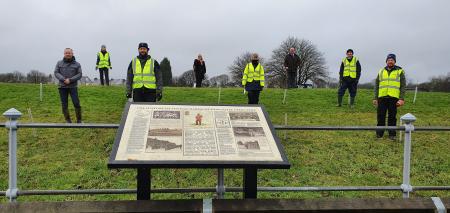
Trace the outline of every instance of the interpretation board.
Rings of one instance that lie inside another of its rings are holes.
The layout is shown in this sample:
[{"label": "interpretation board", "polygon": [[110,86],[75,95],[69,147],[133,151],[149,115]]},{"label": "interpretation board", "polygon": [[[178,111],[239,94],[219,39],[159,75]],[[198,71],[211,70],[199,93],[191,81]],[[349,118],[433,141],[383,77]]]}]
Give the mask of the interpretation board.
[{"label": "interpretation board", "polygon": [[250,167],[257,168],[289,168],[290,166],[280,142],[268,117],[267,113],[261,105],[186,105],[151,103],[127,103],[124,110],[108,165],[111,168],[242,168]]}]

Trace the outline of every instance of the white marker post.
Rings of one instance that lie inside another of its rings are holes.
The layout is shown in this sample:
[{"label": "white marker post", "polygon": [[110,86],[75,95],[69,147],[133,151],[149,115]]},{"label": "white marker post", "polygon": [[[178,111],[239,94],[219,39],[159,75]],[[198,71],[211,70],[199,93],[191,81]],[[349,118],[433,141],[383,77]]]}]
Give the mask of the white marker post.
[{"label": "white marker post", "polygon": [[221,87],[219,87],[218,98],[218,99],[217,103],[220,104],[221,96]]},{"label": "white marker post", "polygon": [[[28,111],[31,122],[34,123],[34,121],[31,108],[30,106],[27,110]],[[32,132],[33,130],[33,136],[36,137],[37,136],[36,129],[37,128],[33,128]]]},{"label": "white marker post", "polygon": [[[285,130],[284,133],[284,140],[287,140],[287,130]],[[287,113],[285,113],[285,122],[284,123],[286,127],[287,125]]]},{"label": "white marker post", "polygon": [[44,84],[40,83],[40,99],[41,103],[43,99],[43,85]]},{"label": "white marker post", "polygon": [[418,90],[418,87],[416,83],[414,98],[413,100],[413,104],[415,104],[417,94]]},{"label": "white marker post", "polygon": [[285,104],[286,102],[287,88],[286,90],[285,88],[284,93],[282,104]]}]

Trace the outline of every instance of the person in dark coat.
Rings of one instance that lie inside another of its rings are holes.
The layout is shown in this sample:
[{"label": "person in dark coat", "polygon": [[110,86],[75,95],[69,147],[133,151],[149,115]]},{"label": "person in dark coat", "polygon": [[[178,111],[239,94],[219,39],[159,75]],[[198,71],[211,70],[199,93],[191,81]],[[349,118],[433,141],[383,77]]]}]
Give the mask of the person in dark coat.
[{"label": "person in dark coat", "polygon": [[58,88],[60,96],[63,114],[66,122],[68,123],[72,123],[69,112],[68,107],[68,99],[69,93],[76,112],[77,123],[81,123],[82,121],[81,107],[78,95],[77,82],[81,79],[82,75],[81,65],[76,61],[71,48],[66,48],[64,51],[64,56],[63,60],[58,61],[55,68],[54,72],[54,76],[58,79]]},{"label": "person in dark coat", "polygon": [[202,81],[204,80],[206,71],[205,60],[204,62],[203,58],[201,54],[199,54],[197,59],[194,60],[193,68],[195,76],[196,82],[196,87],[201,87],[202,85]]},{"label": "person in dark coat", "polygon": [[287,73],[287,88],[296,88],[297,86],[297,74],[300,64],[300,58],[296,53],[296,52],[295,48],[290,48],[288,56],[287,54],[284,61],[284,66]]}]

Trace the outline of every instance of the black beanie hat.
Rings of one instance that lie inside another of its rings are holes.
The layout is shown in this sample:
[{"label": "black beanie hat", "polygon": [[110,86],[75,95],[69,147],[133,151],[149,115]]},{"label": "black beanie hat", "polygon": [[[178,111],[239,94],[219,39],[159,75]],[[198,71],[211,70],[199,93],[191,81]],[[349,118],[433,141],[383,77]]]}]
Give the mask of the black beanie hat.
[{"label": "black beanie hat", "polygon": [[386,61],[389,59],[393,59],[396,63],[396,55],[391,53],[390,55],[389,53],[386,59]]},{"label": "black beanie hat", "polygon": [[142,43],[139,43],[138,48],[139,50],[139,48],[144,47],[148,49],[149,49],[148,46],[148,44],[144,42],[140,42]]},{"label": "black beanie hat", "polygon": [[346,52],[346,53],[351,52],[352,52],[353,55],[354,51],[352,49],[348,49]]}]

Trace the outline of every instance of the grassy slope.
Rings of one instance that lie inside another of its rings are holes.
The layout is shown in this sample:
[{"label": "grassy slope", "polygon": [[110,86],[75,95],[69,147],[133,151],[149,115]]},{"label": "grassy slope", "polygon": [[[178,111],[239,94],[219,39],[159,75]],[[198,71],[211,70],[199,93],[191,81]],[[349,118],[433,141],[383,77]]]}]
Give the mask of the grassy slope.
[{"label": "grassy slope", "polygon": [[[283,140],[285,132],[279,131],[279,135],[292,165],[291,170],[261,170],[257,184],[261,186],[306,186],[401,185],[403,144],[385,139],[376,141],[373,132],[305,131],[287,132],[287,140]],[[19,189],[135,188],[135,172],[131,170],[108,170],[106,167],[116,130],[86,129],[19,129]],[[267,89],[262,93],[260,102],[265,105],[274,124],[284,124],[284,113],[288,113],[288,125],[374,125],[376,121],[375,109],[371,105],[372,91],[360,90],[357,99],[357,106],[353,111],[346,106],[340,108],[334,107],[336,91],[324,89],[304,90],[288,90],[287,104],[282,106],[283,90],[275,89]],[[450,133],[424,132],[413,133],[413,145],[411,181],[413,185],[450,185]],[[52,85],[44,85],[44,101],[39,103],[39,85],[11,84],[0,84],[0,113],[14,107],[24,114],[20,122],[31,122],[27,108],[31,108],[34,122],[59,122],[63,121],[56,87]],[[95,87],[86,86],[79,89],[85,123],[118,123],[125,103],[123,87]],[[411,111],[417,118],[416,126],[450,126],[450,93],[419,93],[416,104],[412,104],[413,93],[408,93],[405,107],[399,108],[399,116]],[[215,187],[216,170],[184,169],[161,169],[153,171],[152,187],[158,188],[181,187]],[[189,88],[166,88],[164,95],[164,102],[183,103],[217,103],[218,88],[193,89]],[[304,192],[302,193],[260,193],[259,197],[305,198],[320,197],[400,197],[400,192]],[[135,199],[134,195],[76,195],[72,196],[22,196],[19,200],[92,200]],[[6,190],[8,182],[7,146],[7,131],[0,131],[0,190]],[[221,104],[246,104],[246,98],[238,88],[222,89]],[[242,186],[242,170],[225,170],[225,186]],[[207,194],[160,194],[152,196],[159,199],[176,198],[192,198],[211,197]],[[412,196],[440,196],[449,197],[450,192],[416,192]],[[240,193],[227,193],[227,197],[240,197]],[[0,122],[4,122],[4,118],[0,117]],[[73,115],[73,107],[69,106]]]}]

